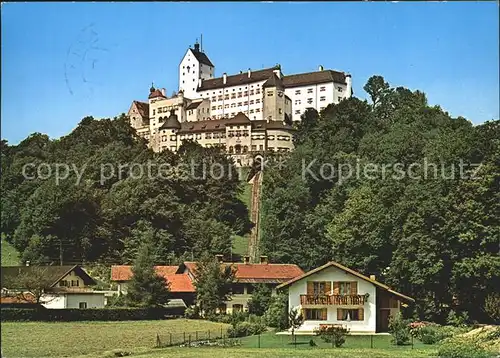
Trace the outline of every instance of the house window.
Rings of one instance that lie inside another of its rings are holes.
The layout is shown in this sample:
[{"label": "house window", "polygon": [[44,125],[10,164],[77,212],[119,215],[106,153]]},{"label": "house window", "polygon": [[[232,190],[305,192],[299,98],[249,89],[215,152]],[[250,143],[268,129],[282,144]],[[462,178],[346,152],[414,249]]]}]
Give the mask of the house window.
[{"label": "house window", "polygon": [[241,304],[233,304],[232,309],[233,307],[233,312],[242,312],[243,310],[243,305]]},{"label": "house window", "polygon": [[322,92],[326,90],[326,88],[327,87],[323,86],[321,87],[320,88],[320,92]]},{"label": "house window", "polygon": [[364,310],[363,308],[353,309],[344,309],[338,308],[337,311],[337,320],[342,321],[363,321],[364,319]]},{"label": "house window", "polygon": [[171,141],[175,141],[176,139],[176,135],[171,135],[170,138]]},{"label": "house window", "polygon": [[339,282],[339,294],[342,295],[349,295],[351,294],[352,284],[351,282]]},{"label": "house window", "polygon": [[326,99],[326,97],[325,96],[321,96],[320,99],[320,101],[325,101]]},{"label": "house window", "polygon": [[300,110],[295,110],[295,114],[300,114]]},{"label": "house window", "polygon": [[78,287],[79,285],[79,281],[77,280],[71,280],[71,284],[72,288],[74,286]]},{"label": "house window", "polygon": [[323,309],[305,309],[305,319],[308,320],[327,320],[327,309],[325,308]]},{"label": "house window", "polygon": [[342,92],[343,90],[343,88],[341,87],[336,88],[338,89],[338,92]]},{"label": "house window", "polygon": [[326,282],[313,282],[313,293],[315,296],[320,295],[322,295],[326,293]]},{"label": "house window", "polygon": [[313,89],[311,88],[309,88],[307,92],[308,93],[313,93]]},{"label": "house window", "polygon": [[79,309],[86,309],[87,307],[87,302],[79,302]]}]

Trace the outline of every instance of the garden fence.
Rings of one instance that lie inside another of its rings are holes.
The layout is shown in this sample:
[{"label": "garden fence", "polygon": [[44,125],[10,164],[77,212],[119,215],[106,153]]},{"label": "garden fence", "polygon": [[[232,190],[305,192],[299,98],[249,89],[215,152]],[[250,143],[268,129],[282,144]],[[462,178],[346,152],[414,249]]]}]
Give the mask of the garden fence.
[{"label": "garden fence", "polygon": [[[329,348],[333,347],[332,343],[328,343],[322,340],[319,336],[289,335],[277,335],[273,332],[267,332],[263,334],[237,338],[229,337],[225,328],[215,329],[215,330],[167,333],[158,333],[156,336],[156,347],[160,348],[172,346],[187,347],[216,346],[239,346],[247,348],[284,348],[309,349],[313,347],[320,348]],[[385,349],[389,348],[408,349],[413,349],[415,344],[421,346],[421,342],[414,342],[412,338],[408,345],[398,347],[391,344],[391,335],[346,335],[343,347],[350,348],[362,348]]]}]

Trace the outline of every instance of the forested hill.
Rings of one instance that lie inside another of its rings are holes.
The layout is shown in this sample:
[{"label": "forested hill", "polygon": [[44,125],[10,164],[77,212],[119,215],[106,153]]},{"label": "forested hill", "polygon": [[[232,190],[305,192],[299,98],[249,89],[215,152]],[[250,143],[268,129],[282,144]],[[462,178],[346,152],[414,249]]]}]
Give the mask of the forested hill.
[{"label": "forested hill", "polygon": [[[452,311],[466,311],[472,319],[482,320],[485,296],[498,292],[500,282],[500,124],[498,120],[475,126],[463,118],[452,118],[438,106],[428,106],[425,94],[400,87],[392,88],[381,76],[373,76],[364,87],[372,101],[364,101],[354,98],[327,107],[319,114],[313,110],[306,112],[296,138],[296,149],[284,163],[272,166],[264,175],[262,233],[261,249],[274,261],[296,263],[306,270],[320,265],[332,259],[361,272],[374,275],[417,300],[418,315],[422,318],[441,320]],[[348,180],[349,166],[354,172]]]},{"label": "forested hill", "polygon": [[[51,140],[45,135],[36,132],[14,147],[2,140],[1,157],[1,228],[2,232],[21,254],[22,261],[28,260],[32,263],[65,264],[93,262],[112,263],[131,263],[140,243],[150,241],[156,249],[156,263],[161,264],[178,262],[184,258],[195,258],[207,250],[214,254],[228,254],[231,249],[231,235],[248,233],[250,225],[247,207],[238,199],[240,181],[231,161],[215,149],[203,148],[192,142],[184,144],[177,154],[169,152],[153,153],[128,124],[123,116],[115,119],[94,120],[90,117],[84,118],[72,133],[57,140]],[[204,163],[218,163],[211,175],[202,176]]]}]

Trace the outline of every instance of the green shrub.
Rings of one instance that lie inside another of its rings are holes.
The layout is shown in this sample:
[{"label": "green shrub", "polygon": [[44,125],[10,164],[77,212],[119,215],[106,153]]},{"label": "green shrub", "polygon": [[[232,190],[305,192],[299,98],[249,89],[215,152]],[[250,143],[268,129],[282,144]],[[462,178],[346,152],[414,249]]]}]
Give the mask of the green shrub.
[{"label": "green shrub", "polygon": [[465,312],[459,313],[451,309],[447,317],[447,324],[450,325],[457,327],[462,327],[466,326],[469,321],[469,317],[467,312]]},{"label": "green shrub", "polygon": [[4,321],[115,321],[138,320],[150,320],[163,319],[169,316],[182,316],[185,309],[177,307],[167,308],[157,307],[155,308],[111,308],[89,309],[34,309],[12,308],[1,308],[1,320]]},{"label": "green shrub", "polygon": [[490,358],[493,356],[491,352],[489,352],[480,346],[478,342],[472,339],[468,339],[461,337],[455,337],[444,340],[440,345],[438,349],[438,356],[441,358]]},{"label": "green shrub", "polygon": [[494,323],[499,324],[500,322],[500,293],[490,293],[485,299],[484,307],[483,309],[487,315],[491,318]]},{"label": "green shrub", "polygon": [[259,334],[266,330],[265,326],[259,323],[254,323],[246,321],[244,322],[240,322],[236,323],[228,329],[228,336],[232,338],[249,336]]},{"label": "green shrub", "polygon": [[396,315],[390,317],[389,324],[389,332],[393,336],[392,340],[393,344],[400,345],[404,345],[409,344],[411,336],[410,333],[410,329],[409,322],[403,319],[400,313]]},{"label": "green shrub", "polygon": [[288,313],[288,296],[281,293],[280,295],[272,297],[269,307],[266,311],[264,315],[267,325],[274,328],[278,330],[283,330],[289,328]]},{"label": "green shrub", "polygon": [[332,345],[338,348],[342,346],[345,342],[345,336],[349,333],[349,329],[343,327],[335,326],[323,326],[315,330],[315,334],[319,336],[324,341],[328,343],[332,343]]},{"label": "green shrub", "polygon": [[189,319],[196,319],[200,318],[200,316],[199,307],[195,305],[187,308],[186,308],[184,316]]},{"label": "green shrub", "polygon": [[311,340],[310,338],[309,345],[309,346],[313,347],[317,346],[317,345],[312,338]]}]

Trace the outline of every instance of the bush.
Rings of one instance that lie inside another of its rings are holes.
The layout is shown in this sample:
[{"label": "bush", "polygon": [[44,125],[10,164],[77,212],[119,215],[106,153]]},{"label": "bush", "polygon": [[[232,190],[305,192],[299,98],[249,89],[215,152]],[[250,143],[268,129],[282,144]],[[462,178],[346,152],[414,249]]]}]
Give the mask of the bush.
[{"label": "bush", "polygon": [[450,311],[447,318],[447,324],[457,327],[462,327],[466,326],[469,319],[468,313],[466,312],[459,313],[453,310],[450,310]]},{"label": "bush", "polygon": [[112,308],[90,309],[34,309],[12,308],[2,308],[1,313],[1,320],[4,321],[116,321],[139,320],[149,320],[164,319],[170,316],[181,316],[185,313],[183,308],[176,307],[168,308],[156,307],[154,308]]},{"label": "bush", "polygon": [[405,345],[409,343],[411,337],[410,332],[410,327],[408,321],[403,319],[400,313],[395,316],[391,316],[389,322],[389,331],[393,337],[392,342],[397,345]]},{"label": "bush", "polygon": [[494,323],[499,324],[500,322],[500,293],[492,293],[485,298],[484,309],[485,313],[492,319]]},{"label": "bush", "polygon": [[345,336],[349,333],[349,329],[343,327],[335,326],[323,326],[316,330],[315,329],[315,334],[319,336],[324,341],[333,345],[338,348],[342,346],[345,342]]},{"label": "bush", "polygon": [[199,307],[195,305],[196,306],[191,306],[185,309],[185,318],[192,319],[196,319],[200,318],[200,314]]},{"label": "bush", "polygon": [[266,327],[259,323],[254,323],[246,321],[244,322],[240,322],[236,323],[228,329],[228,336],[232,338],[249,336],[259,334],[265,331]]},{"label": "bush", "polygon": [[274,328],[278,330],[284,330],[289,327],[288,312],[288,296],[283,294],[272,297],[271,302],[267,310],[264,315],[267,325]]},{"label": "bush", "polygon": [[413,322],[409,324],[409,326],[411,335],[425,344],[434,344],[447,338],[455,336],[455,335],[467,332],[469,329],[465,327],[443,326],[435,323],[429,322]]},{"label": "bush", "polygon": [[478,342],[472,339],[468,339],[461,337],[457,337],[444,340],[438,349],[438,356],[441,358],[488,358],[492,357],[492,353],[482,348]]}]

